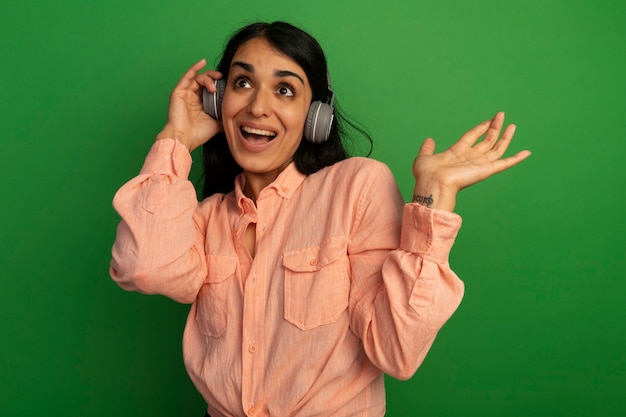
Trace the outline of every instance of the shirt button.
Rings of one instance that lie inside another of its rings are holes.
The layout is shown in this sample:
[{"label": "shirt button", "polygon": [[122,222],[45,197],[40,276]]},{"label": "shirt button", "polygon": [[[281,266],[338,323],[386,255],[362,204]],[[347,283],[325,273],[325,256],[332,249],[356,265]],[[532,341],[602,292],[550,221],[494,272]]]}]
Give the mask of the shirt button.
[{"label": "shirt button", "polygon": [[318,260],[314,258],[310,260],[310,265],[312,266],[316,266],[318,264]]},{"label": "shirt button", "polygon": [[282,186],[281,190],[284,192],[288,192],[289,188],[286,186]]},{"label": "shirt button", "polygon": [[252,416],[256,414],[256,410],[255,407],[250,407],[248,411],[248,415]]},{"label": "shirt button", "polygon": [[249,352],[251,353],[255,353],[256,351],[256,345],[252,344],[254,345],[250,345],[249,348]]}]

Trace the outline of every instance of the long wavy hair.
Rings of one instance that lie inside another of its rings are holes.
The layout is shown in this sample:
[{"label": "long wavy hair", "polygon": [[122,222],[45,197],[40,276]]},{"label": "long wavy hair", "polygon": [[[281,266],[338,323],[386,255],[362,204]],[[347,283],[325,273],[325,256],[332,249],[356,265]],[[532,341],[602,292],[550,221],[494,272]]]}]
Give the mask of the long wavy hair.
[{"label": "long wavy hair", "polygon": [[[290,24],[283,22],[264,23],[258,22],[241,28],[228,41],[217,68],[223,74],[224,79],[228,80],[230,65],[237,50],[247,41],[257,38],[262,38],[279,51],[294,60],[305,72],[312,89],[312,100],[329,101],[331,94],[328,87],[328,73],[326,57],[319,43],[308,33]],[[302,139],[294,157],[296,168],[306,176],[349,157],[343,142],[349,135],[349,132],[355,132],[366,138],[369,143],[369,154],[372,148],[372,138],[363,128],[347,118],[334,100],[334,119],[328,140],[318,145]],[[243,171],[234,159],[229,149],[224,132],[217,135],[203,145],[203,175],[204,183],[202,193],[203,199],[215,193],[227,193],[233,190],[235,177]]]}]

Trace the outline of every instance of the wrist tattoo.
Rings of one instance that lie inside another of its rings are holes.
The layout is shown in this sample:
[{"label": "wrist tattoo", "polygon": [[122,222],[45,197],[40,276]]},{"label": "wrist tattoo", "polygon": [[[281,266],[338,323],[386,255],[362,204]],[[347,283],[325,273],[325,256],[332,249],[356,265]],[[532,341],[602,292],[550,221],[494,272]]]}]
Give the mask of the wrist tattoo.
[{"label": "wrist tattoo", "polygon": [[413,197],[413,202],[423,205],[429,208],[431,207],[434,201],[432,197],[432,194],[427,197],[414,194]]}]

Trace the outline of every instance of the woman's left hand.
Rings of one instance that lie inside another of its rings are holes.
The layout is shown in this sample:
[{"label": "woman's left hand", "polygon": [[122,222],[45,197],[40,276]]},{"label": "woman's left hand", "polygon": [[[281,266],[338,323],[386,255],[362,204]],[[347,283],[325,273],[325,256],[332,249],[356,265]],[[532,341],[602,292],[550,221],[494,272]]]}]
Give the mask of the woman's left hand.
[{"label": "woman's left hand", "polygon": [[[530,152],[526,150],[506,158],[502,158],[512,139],[515,131],[515,125],[508,125],[500,136],[504,121],[504,112],[498,112],[495,117],[476,126],[463,135],[458,141],[447,150],[441,153],[435,154],[435,143],[433,139],[429,138],[424,141],[413,164],[413,174],[416,180],[414,192],[414,201],[434,208],[453,211],[458,191],[514,166],[529,156]],[[485,135],[484,139],[476,144],[481,135]]]}]

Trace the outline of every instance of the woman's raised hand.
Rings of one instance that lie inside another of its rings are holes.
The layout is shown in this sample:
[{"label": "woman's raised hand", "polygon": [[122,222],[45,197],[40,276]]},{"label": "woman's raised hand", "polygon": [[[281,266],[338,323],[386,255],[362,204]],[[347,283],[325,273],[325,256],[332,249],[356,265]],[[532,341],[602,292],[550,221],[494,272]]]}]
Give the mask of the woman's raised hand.
[{"label": "woman's raised hand", "polygon": [[167,122],[164,128],[157,136],[157,140],[167,138],[177,139],[191,151],[205,143],[222,130],[222,124],[212,118],[204,112],[202,100],[202,87],[206,87],[211,92],[215,92],[214,80],[222,78],[222,74],[216,71],[209,71],[198,74],[207,62],[203,59],[188,69],[179,81],[170,95]]},{"label": "woman's raised hand", "polygon": [[[500,137],[504,121],[504,112],[498,112],[495,117],[476,126],[463,135],[459,140],[446,151],[435,154],[435,142],[430,138],[425,140],[413,164],[413,174],[416,180],[413,201],[432,207],[449,211],[454,211],[457,192],[464,188],[486,179],[519,163],[530,155],[529,151],[522,151],[510,157],[502,158],[512,139],[515,131],[515,125],[506,126]],[[482,135],[486,135],[483,140],[476,143]]]}]

